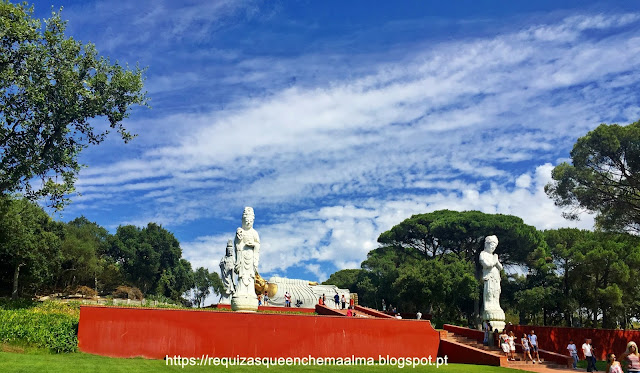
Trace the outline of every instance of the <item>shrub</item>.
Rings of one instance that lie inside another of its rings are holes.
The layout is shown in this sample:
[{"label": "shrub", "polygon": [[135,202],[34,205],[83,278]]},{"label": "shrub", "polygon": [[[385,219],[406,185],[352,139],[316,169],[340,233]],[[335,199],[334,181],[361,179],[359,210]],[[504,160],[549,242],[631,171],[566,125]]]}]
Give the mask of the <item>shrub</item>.
[{"label": "shrub", "polygon": [[141,291],[136,287],[131,287],[122,285],[117,287],[117,289],[113,292],[113,296],[116,298],[130,299],[137,300],[142,300],[144,297]]},{"label": "shrub", "polygon": [[98,295],[97,291],[89,287],[85,286],[77,286],[75,293],[80,294],[84,297],[94,298]]},{"label": "shrub", "polygon": [[24,342],[42,348],[47,348],[56,352],[72,352],[77,350],[77,332],[79,317],[79,306],[52,302],[46,302],[42,305],[29,309],[8,309],[0,310],[0,342]]}]

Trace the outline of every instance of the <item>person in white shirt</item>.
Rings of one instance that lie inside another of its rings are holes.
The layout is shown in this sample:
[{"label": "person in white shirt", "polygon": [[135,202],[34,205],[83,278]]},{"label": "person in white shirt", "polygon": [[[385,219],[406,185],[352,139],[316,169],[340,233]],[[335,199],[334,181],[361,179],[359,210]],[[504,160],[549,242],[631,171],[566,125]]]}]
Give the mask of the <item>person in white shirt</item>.
[{"label": "person in white shirt", "polygon": [[594,352],[595,348],[591,345],[592,340],[589,338],[587,338],[582,346],[583,353],[585,357],[585,359],[587,363],[587,372],[592,372],[597,370],[595,366],[596,358],[595,360]]},{"label": "person in white shirt", "polygon": [[422,314],[419,310],[416,314],[416,319],[419,320],[422,318]]},{"label": "person in white shirt", "polygon": [[570,340],[568,345],[567,348],[568,352],[569,350],[570,355],[573,359],[573,369],[576,369],[577,367],[578,357],[577,348],[573,340]]}]

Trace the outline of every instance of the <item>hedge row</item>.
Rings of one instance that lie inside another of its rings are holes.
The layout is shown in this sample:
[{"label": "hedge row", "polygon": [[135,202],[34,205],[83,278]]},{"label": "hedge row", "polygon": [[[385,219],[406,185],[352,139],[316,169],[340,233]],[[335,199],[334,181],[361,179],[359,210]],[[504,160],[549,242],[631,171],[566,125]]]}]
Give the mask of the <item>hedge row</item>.
[{"label": "hedge row", "polygon": [[77,338],[78,323],[79,319],[76,315],[61,313],[49,313],[37,308],[23,309],[0,310],[0,341],[5,342],[25,342],[39,347],[51,349],[56,352],[73,352],[77,350],[78,343]]}]

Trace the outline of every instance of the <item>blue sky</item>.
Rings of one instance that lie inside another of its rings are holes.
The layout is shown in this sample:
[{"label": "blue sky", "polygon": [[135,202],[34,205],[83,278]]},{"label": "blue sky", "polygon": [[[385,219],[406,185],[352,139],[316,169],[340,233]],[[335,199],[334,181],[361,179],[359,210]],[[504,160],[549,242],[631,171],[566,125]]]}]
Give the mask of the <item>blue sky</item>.
[{"label": "blue sky", "polygon": [[640,119],[640,2],[536,1],[407,1],[403,2],[361,1],[66,1],[44,0],[34,3],[37,17],[46,17],[52,7],[64,7],[63,18],[69,20],[67,34],[81,41],[95,43],[99,52],[122,64],[146,66],[146,85],[152,109],[137,108],[125,124],[139,136],[128,145],[114,137],[82,153],[81,159],[88,167],[81,172],[72,204],[61,213],[63,221],[82,215],[114,231],[118,225],[157,222],[173,232],[181,243],[184,255],[194,265],[216,270],[227,240],[232,238],[245,206],[253,206],[262,243],[260,272],[265,276],[278,275],[322,281],[338,269],[357,268],[376,243],[378,235],[413,214],[448,209],[514,214],[540,229],[574,226],[591,229],[594,219],[586,214],[578,223],[564,220],[543,191],[554,165],[566,160],[576,139],[603,122],[626,124]]}]

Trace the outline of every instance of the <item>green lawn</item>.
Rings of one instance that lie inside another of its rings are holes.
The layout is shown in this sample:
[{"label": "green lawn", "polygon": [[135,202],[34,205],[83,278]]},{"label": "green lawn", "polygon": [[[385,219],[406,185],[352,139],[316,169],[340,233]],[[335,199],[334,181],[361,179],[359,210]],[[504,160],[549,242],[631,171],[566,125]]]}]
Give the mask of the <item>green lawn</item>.
[{"label": "green lawn", "polygon": [[[38,373],[51,372],[121,372],[125,373],[148,372],[210,372],[214,371],[235,372],[253,372],[257,369],[267,370],[262,367],[255,367],[249,366],[228,368],[209,366],[187,366],[183,368],[179,366],[167,366],[164,360],[130,359],[124,359],[110,358],[81,353],[53,354],[38,350],[28,350],[24,352],[0,352],[0,372],[34,372]],[[387,366],[294,366],[277,366],[268,368],[268,372],[293,372],[291,370],[309,372],[322,372],[339,370],[341,372],[364,372],[368,373],[383,372],[398,369]],[[510,369],[495,367],[455,364],[451,364],[440,368],[425,366],[416,368],[406,367],[400,371],[409,370],[419,372],[443,372],[458,373],[491,372],[523,372]]]}]

